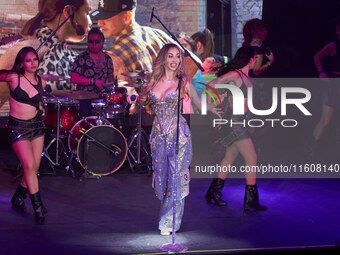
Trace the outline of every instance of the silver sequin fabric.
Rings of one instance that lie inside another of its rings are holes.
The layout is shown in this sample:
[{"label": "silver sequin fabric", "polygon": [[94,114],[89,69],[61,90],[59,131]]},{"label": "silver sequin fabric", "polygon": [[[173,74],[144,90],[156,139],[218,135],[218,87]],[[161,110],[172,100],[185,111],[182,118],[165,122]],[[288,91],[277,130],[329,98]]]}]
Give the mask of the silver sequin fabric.
[{"label": "silver sequin fabric", "polygon": [[184,199],[189,193],[189,184],[190,178],[189,169],[192,153],[191,136],[189,128],[184,117],[180,115],[179,137],[178,169],[176,175],[176,156],[175,152],[176,148],[177,109],[178,95],[177,90],[166,95],[164,99],[159,99],[155,94],[150,93],[149,99],[150,105],[155,114],[155,117],[150,137],[153,171],[153,186],[157,197],[162,201],[161,206],[159,229],[164,230],[171,231],[172,223],[172,210],[174,190],[174,182],[176,179],[177,185],[177,196],[176,231],[179,229],[184,210]]}]

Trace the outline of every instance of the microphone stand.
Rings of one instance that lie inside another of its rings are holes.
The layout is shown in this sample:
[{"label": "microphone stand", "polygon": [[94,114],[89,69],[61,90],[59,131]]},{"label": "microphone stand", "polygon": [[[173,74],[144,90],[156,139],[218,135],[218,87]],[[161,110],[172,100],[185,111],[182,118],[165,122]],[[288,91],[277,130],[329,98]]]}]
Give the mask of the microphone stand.
[{"label": "microphone stand", "polygon": [[203,67],[202,67],[200,63],[198,63],[188,50],[180,43],[175,35],[171,33],[168,29],[157,16],[153,13],[152,12],[152,17],[154,17],[163,27],[168,33],[174,41],[178,43],[178,45],[182,48],[184,52],[184,57],[189,56],[201,71],[203,72],[205,71]]},{"label": "microphone stand", "polygon": [[72,17],[73,17],[74,13],[74,12],[68,16],[57,28],[53,31],[49,37],[44,40],[36,50],[38,53],[39,51],[47,42],[52,36],[54,36],[59,29]]},{"label": "microphone stand", "polygon": [[173,178],[173,188],[174,186],[173,195],[173,216],[172,237],[172,243],[169,243],[163,244],[159,247],[162,251],[173,252],[184,252],[188,249],[185,245],[181,244],[175,243],[176,233],[175,234],[176,226],[176,215],[177,191],[177,187],[178,165],[179,143],[179,124],[181,108],[180,98],[181,94],[181,90],[182,74],[177,75],[178,80],[179,78],[178,85],[178,89],[177,87],[178,92],[177,113],[177,118],[176,137],[175,158],[176,158],[175,163],[175,175],[171,178]]}]

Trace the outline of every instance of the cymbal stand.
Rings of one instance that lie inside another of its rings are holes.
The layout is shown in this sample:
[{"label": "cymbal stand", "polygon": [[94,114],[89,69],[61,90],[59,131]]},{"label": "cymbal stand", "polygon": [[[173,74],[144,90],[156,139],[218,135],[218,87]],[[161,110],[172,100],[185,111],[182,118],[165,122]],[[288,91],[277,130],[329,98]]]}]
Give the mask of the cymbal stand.
[{"label": "cymbal stand", "polygon": [[[60,162],[65,158],[67,159],[69,158],[66,152],[65,147],[61,139],[60,138],[60,109],[61,103],[58,99],[57,102],[57,120],[56,137],[54,137],[46,147],[45,145],[42,154],[43,157],[44,155],[49,162],[53,171],[51,174],[56,176],[55,168],[56,166],[60,166]],[[48,152],[48,151],[54,143],[56,143],[55,160],[55,161],[52,160]],[[65,155],[64,156],[60,161],[59,158],[60,158],[59,151],[59,144],[61,147],[61,152]],[[71,171],[74,174],[73,168]]]},{"label": "cymbal stand", "polygon": [[[142,108],[141,104],[138,104],[138,123],[137,128],[133,131],[128,140],[128,161],[131,169],[134,169],[135,167],[140,166],[144,160],[148,169],[148,174],[151,174],[151,171],[150,156],[147,149],[147,143],[148,137],[146,133],[142,128]],[[143,152],[143,156],[142,158],[142,154]]]},{"label": "cymbal stand", "polygon": [[70,171],[73,178],[75,178],[75,174],[74,170],[72,166],[72,161],[75,155],[75,153],[74,152],[70,152],[70,155],[72,156],[68,157],[67,155],[68,161],[68,163],[66,167],[65,166],[66,174]]},{"label": "cymbal stand", "polygon": [[[85,138],[86,140],[84,154],[84,160],[85,158],[84,167],[83,165],[84,172],[80,177],[80,181],[81,181],[88,178],[98,178],[97,176],[91,175],[88,172],[87,162],[87,158],[89,147],[89,142],[91,142],[93,141],[93,137],[91,141],[90,139],[92,138],[88,138],[87,135]],[[64,168],[66,169],[66,173],[69,171],[71,171],[72,177],[75,178],[75,174],[72,164],[73,159],[76,159],[77,161],[77,152],[73,150],[72,150],[68,153],[72,156],[68,157],[68,165]],[[72,136],[73,135],[70,131],[70,135]]]}]

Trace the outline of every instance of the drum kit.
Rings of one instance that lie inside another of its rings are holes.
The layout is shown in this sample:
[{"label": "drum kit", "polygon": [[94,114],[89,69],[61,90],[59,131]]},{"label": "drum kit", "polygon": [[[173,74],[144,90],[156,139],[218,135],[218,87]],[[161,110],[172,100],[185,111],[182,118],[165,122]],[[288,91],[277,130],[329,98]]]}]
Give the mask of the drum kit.
[{"label": "drum kit", "polygon": [[[46,93],[44,99],[44,119],[48,132],[52,138],[49,143],[45,146],[42,154],[49,162],[53,170],[53,174],[56,174],[55,167],[59,167],[63,160],[66,160],[66,174],[70,171],[73,177],[76,176],[71,162],[75,159],[84,170],[84,177],[88,177],[93,176],[98,177],[111,174],[118,170],[123,164],[128,157],[129,166],[133,169],[142,163],[146,163],[149,173],[151,172],[151,168],[150,157],[148,151],[148,140],[145,131],[141,128],[142,116],[142,106],[138,104],[138,122],[137,127],[132,133],[128,140],[122,133],[122,125],[120,119],[125,117],[128,110],[127,91],[125,87],[118,87],[117,81],[113,87],[113,83],[107,83],[99,98],[97,93],[79,90],[71,91],[54,91],[50,93]],[[132,84],[125,82],[118,82],[122,85],[135,88],[138,93],[145,82],[145,75],[141,72],[122,74],[131,78],[137,78],[139,82]],[[92,108],[91,112],[92,116],[87,116],[80,119],[79,114],[79,100],[92,100],[91,103]],[[44,75],[43,79],[50,80],[68,80],[60,76]],[[115,128],[114,120],[118,120],[119,125]],[[51,154],[55,154],[52,160]]]}]

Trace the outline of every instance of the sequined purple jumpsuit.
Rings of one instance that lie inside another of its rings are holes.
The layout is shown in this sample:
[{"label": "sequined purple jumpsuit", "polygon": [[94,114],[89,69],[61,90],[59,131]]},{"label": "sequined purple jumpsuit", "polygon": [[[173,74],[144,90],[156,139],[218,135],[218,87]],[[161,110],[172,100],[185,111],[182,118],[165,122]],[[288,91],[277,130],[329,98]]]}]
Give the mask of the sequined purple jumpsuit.
[{"label": "sequined purple jumpsuit", "polygon": [[[176,146],[177,107],[178,90],[166,95],[164,99],[159,99],[155,94],[151,93],[149,97],[151,107],[155,113],[155,117],[150,137],[150,141],[153,167],[153,185],[156,195],[161,201],[161,205],[159,225],[159,230],[172,231],[173,211],[173,202],[174,180],[176,160],[175,150]],[[184,199],[189,193],[189,180],[190,182],[189,168],[192,151],[190,130],[183,116],[180,116],[179,147],[177,176],[175,178],[177,182],[177,194],[175,231],[177,231],[180,227],[184,209]]]}]

